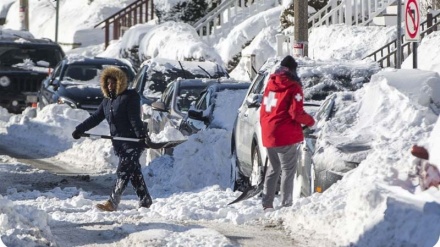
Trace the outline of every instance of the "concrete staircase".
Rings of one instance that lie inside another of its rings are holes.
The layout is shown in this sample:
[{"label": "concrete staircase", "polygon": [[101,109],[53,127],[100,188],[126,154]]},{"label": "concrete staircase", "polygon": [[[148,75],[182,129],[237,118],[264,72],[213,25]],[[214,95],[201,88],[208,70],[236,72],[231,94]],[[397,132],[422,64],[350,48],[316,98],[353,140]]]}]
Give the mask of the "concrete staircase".
[{"label": "concrete staircase", "polygon": [[330,0],[326,6],[313,15],[309,17],[309,27],[313,28],[325,25],[345,24],[348,25],[370,25],[375,18],[382,15],[386,9],[397,0]]}]

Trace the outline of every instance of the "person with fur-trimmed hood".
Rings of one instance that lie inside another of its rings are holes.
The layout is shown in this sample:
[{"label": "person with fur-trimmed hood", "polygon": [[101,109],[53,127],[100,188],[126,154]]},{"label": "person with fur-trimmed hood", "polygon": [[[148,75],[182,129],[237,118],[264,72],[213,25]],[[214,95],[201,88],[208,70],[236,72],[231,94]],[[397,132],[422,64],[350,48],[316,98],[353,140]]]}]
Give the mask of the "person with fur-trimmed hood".
[{"label": "person with fur-trimmed hood", "polygon": [[[100,85],[104,98],[96,111],[88,118],[76,127],[72,134],[74,139],[79,139],[83,133],[93,128],[106,119],[110,128],[110,135],[116,137],[136,138],[145,139],[145,133],[140,116],[140,97],[136,91],[127,89],[128,86],[126,73],[116,66],[112,66],[104,69],[100,78]],[[120,202],[123,193],[129,181],[133,186],[139,199],[139,206],[149,208],[152,203],[152,199],[149,193],[142,174],[139,159],[145,147],[145,142],[132,142],[128,141],[112,140],[114,151],[119,158],[117,170],[117,179],[110,196],[109,200],[102,204],[97,204],[98,208],[104,211],[116,211]]]}]

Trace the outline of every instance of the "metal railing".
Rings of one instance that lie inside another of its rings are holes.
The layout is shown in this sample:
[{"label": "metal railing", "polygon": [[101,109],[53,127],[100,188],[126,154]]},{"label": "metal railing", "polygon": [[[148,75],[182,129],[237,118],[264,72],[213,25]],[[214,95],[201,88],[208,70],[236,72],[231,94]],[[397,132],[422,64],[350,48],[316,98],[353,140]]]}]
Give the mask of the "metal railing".
[{"label": "metal railing", "polygon": [[140,23],[145,23],[149,21],[154,19],[154,11],[153,0],[139,0],[134,2],[101,22],[95,25],[94,28],[104,25],[102,27],[105,31],[105,48],[107,48],[111,40],[119,39],[123,34],[124,31],[133,26]]}]

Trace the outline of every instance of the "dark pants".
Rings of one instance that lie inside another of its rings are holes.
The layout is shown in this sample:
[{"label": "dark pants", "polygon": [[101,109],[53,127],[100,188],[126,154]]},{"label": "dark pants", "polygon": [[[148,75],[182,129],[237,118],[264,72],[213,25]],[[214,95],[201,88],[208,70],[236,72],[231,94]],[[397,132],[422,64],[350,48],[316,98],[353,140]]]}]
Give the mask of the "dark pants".
[{"label": "dark pants", "polygon": [[144,207],[148,207],[152,204],[152,200],[150,196],[141,171],[141,166],[139,162],[140,157],[143,149],[137,148],[117,152],[117,156],[119,157],[119,162],[117,170],[117,179],[111,195],[110,200],[115,208],[117,208],[120,202],[122,194],[125,190],[128,183],[130,181],[138,196],[140,201],[138,206]]}]

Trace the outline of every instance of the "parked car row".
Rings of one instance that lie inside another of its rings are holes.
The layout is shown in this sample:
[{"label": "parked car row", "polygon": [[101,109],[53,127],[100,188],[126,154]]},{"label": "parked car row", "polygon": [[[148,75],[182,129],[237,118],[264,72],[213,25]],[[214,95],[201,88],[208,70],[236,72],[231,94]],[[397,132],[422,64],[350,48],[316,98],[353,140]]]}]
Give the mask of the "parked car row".
[{"label": "parked car row", "polygon": [[[96,110],[103,98],[98,80],[102,71],[106,66],[117,66],[127,74],[129,87],[137,91],[141,97],[142,112],[140,113],[150,135],[156,135],[171,127],[188,136],[208,128],[223,128],[231,130],[231,153],[234,161],[231,167],[231,176],[236,190],[242,190],[247,186],[255,185],[262,179],[263,161],[267,155],[261,141],[261,131],[259,121],[259,110],[263,92],[270,74],[279,66],[279,58],[269,59],[262,67],[252,83],[230,79],[225,69],[218,64],[211,62],[193,62],[164,59],[152,59],[143,63],[137,74],[128,62],[112,58],[72,56],[64,57],[64,53],[50,42],[34,41],[31,46],[22,46],[17,48],[12,44],[6,43],[5,39],[0,39],[0,57],[5,56],[1,61],[1,68],[8,65],[21,72],[29,67],[29,61],[32,61],[32,66],[55,67],[52,73],[41,75],[35,84],[39,86],[37,98],[40,109],[49,104],[65,104],[73,108],[84,109],[91,113]],[[354,169],[360,161],[342,160],[336,164],[314,160],[314,154],[327,147],[321,145],[319,129],[312,129],[307,131],[304,142],[298,145],[296,160],[298,164],[296,186],[300,185],[300,194],[307,197],[315,192],[323,192],[350,170]],[[321,105],[316,102],[305,102],[306,109],[315,116],[318,125],[330,123],[334,113],[353,100],[350,93],[334,93],[327,90],[326,100]],[[343,145],[336,144],[335,147],[342,153],[368,152],[371,147],[366,143],[357,143],[346,139]],[[0,71],[0,90],[12,88],[9,84],[11,72]],[[233,105],[234,109],[216,115],[217,103],[221,104],[224,99]],[[2,97],[2,104],[7,106],[12,110],[22,110],[25,104],[4,101],[9,97]],[[159,150],[151,150],[150,159],[165,154],[171,154],[173,149],[163,149]],[[298,76],[307,84],[319,77],[310,73]],[[32,57],[33,53],[47,56],[46,60]],[[8,63],[10,56],[23,59]],[[313,91],[309,90],[308,98],[313,100]],[[48,51],[41,54],[37,52],[36,45],[40,45],[39,52]],[[31,94],[26,91],[23,95],[28,96],[27,103]],[[232,119],[228,125],[224,119]],[[319,97],[323,97],[322,92],[317,92]],[[299,67],[306,65],[300,63]]]}]

